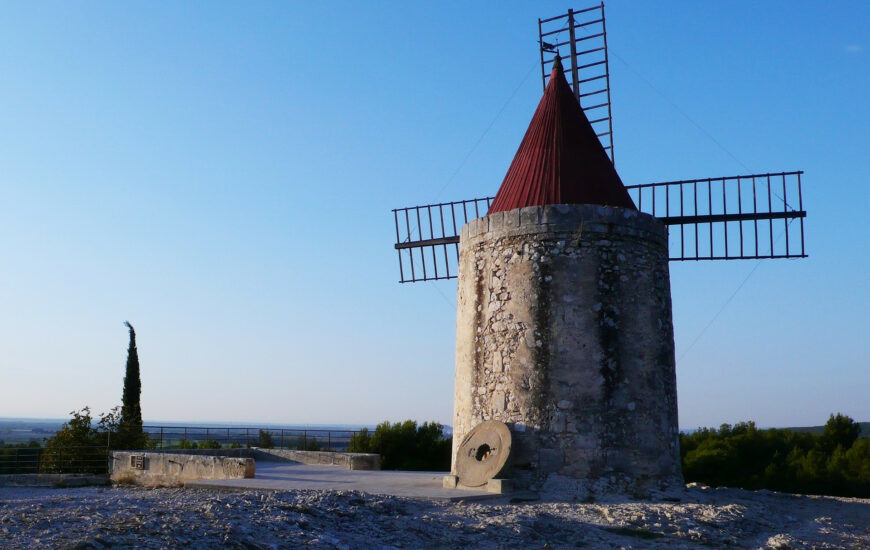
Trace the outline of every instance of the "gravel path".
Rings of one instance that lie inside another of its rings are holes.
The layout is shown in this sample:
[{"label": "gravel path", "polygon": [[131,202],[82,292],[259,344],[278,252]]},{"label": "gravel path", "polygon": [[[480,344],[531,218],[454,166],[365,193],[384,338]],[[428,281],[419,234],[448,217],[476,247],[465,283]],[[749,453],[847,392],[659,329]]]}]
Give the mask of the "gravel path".
[{"label": "gravel path", "polygon": [[0,488],[0,548],[101,548],[111,546],[132,546],[148,548],[210,548],[220,545],[238,548],[460,548],[689,548],[726,546],[748,548],[870,548],[870,500],[785,495],[764,491],[694,488],[670,495],[667,501],[636,501],[613,497],[606,502],[580,503],[487,501],[462,503],[430,502],[349,492],[303,491],[271,492],[254,491],[226,492],[202,489],[83,488],[69,489]]}]

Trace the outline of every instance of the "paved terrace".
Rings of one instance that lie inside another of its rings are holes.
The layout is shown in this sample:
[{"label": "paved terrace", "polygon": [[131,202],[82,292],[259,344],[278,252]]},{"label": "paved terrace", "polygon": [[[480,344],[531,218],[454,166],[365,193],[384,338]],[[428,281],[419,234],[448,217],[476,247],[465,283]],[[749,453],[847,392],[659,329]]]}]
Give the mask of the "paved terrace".
[{"label": "paved terrace", "polygon": [[342,467],[326,465],[308,465],[290,462],[277,462],[257,460],[256,465],[256,478],[190,481],[184,484],[188,487],[202,487],[233,490],[255,489],[280,491],[289,490],[324,490],[357,491],[372,494],[450,501],[483,499],[503,496],[482,491],[447,489],[442,487],[442,479],[447,472],[415,472],[372,470],[350,470]]}]

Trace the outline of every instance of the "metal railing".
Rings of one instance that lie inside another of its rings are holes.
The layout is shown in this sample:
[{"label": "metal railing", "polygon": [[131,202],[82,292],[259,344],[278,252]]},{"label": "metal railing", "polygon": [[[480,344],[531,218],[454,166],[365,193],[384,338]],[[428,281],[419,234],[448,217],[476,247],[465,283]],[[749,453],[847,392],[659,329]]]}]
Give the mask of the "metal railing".
[{"label": "metal railing", "polygon": [[108,472],[108,462],[109,452],[106,446],[71,446],[67,447],[13,447],[0,449],[0,475],[19,474],[55,473],[77,473],[104,474]]},{"label": "metal railing", "polygon": [[[214,427],[147,425],[142,428],[149,438],[149,449],[161,450],[208,449],[223,449],[257,447],[265,447],[317,451],[348,451],[352,439],[360,430],[310,429],[306,428]],[[0,448],[0,475],[51,473],[77,473],[106,474],[109,469],[110,452],[116,445],[108,445],[108,438],[107,445],[55,447],[29,446]]]},{"label": "metal railing", "polygon": [[358,430],[340,430],[296,428],[226,427],[167,426],[145,425],[142,429],[147,433],[155,449],[175,449],[198,448],[239,448],[256,446],[303,450],[328,450],[343,451],[349,448],[352,435],[358,434]]}]

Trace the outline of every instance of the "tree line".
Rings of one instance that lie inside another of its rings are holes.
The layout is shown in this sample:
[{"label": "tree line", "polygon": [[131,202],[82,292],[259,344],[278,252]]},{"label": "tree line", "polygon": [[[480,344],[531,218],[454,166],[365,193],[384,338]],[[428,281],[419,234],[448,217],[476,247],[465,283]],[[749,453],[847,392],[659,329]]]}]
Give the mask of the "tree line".
[{"label": "tree line", "polygon": [[861,431],[860,425],[848,416],[838,413],[830,416],[821,434],[781,429],[758,429],[754,422],[741,422],[734,425],[724,424],[717,428],[705,428],[680,437],[682,465],[684,477],[687,482],[697,481],[708,485],[735,487],[753,490],[764,489],[793,493],[862,497],[870,497],[870,439],[859,438]]}]

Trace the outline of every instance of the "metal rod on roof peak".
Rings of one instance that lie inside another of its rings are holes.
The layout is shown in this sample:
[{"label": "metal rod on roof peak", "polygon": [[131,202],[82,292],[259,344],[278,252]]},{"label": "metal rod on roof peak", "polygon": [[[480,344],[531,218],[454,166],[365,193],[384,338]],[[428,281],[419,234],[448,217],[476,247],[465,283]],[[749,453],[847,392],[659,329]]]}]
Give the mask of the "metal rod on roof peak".
[{"label": "metal rod on roof peak", "polygon": [[568,16],[570,43],[572,82],[573,90],[575,97],[579,103],[579,84],[577,53],[575,35],[574,9],[569,9]]}]

